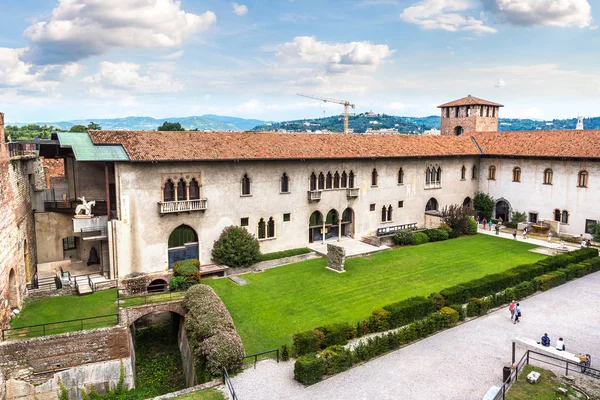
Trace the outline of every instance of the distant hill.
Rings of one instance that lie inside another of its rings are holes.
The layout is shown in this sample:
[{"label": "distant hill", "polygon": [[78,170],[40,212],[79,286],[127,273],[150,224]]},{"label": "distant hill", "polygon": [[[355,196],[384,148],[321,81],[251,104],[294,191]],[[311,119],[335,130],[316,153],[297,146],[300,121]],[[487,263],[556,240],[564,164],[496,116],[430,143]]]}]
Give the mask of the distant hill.
[{"label": "distant hill", "polygon": [[[159,119],[148,117],[130,117],[110,119],[90,119],[74,120],[54,122],[37,122],[36,125],[47,125],[63,130],[68,130],[75,125],[87,125],[91,122],[97,123],[105,130],[154,130],[166,121],[175,123],[179,122],[186,130],[190,129],[223,131],[227,130],[238,131],[244,131],[265,123],[265,121],[224,116],[212,115],[204,115],[200,116],[180,117],[174,117]],[[16,125],[20,127],[29,124],[19,123],[9,124],[10,125]]]}]

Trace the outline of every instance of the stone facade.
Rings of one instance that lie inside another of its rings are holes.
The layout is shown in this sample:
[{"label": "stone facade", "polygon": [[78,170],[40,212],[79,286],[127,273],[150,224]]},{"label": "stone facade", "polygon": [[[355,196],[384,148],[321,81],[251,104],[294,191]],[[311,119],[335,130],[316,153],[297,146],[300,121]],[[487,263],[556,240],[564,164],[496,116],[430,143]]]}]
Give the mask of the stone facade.
[{"label": "stone facade", "polygon": [[346,256],[344,247],[333,244],[327,244],[327,248],[328,266],[327,268],[331,269],[337,272],[345,272],[344,266],[345,264],[345,260]]},{"label": "stone facade", "polygon": [[470,106],[448,107],[442,107],[441,120],[441,135],[456,135],[465,132],[494,132],[498,130],[498,119],[499,107],[495,107],[483,105],[474,105]]}]

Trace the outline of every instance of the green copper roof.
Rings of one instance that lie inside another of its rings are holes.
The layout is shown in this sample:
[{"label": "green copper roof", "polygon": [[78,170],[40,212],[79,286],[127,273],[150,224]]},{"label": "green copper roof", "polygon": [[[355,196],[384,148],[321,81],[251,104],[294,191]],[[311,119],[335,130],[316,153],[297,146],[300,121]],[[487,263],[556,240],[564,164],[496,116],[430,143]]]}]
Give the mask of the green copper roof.
[{"label": "green copper roof", "polygon": [[121,145],[97,145],[93,143],[88,133],[86,132],[59,132],[57,133],[60,145],[62,148],[67,147],[71,147],[77,161],[129,161],[129,157]]}]

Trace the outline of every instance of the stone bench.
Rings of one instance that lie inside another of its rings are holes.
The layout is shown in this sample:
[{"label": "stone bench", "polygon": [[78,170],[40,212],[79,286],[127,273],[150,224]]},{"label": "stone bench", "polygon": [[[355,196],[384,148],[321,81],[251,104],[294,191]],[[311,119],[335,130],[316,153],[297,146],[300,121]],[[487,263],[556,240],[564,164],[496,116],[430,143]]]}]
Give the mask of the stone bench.
[{"label": "stone bench", "polygon": [[566,361],[570,361],[575,363],[579,363],[580,361],[579,357],[572,353],[565,351],[561,351],[552,346],[548,347],[543,346],[537,343],[537,341],[532,339],[526,339],[516,338],[514,342],[527,349],[558,358]]}]

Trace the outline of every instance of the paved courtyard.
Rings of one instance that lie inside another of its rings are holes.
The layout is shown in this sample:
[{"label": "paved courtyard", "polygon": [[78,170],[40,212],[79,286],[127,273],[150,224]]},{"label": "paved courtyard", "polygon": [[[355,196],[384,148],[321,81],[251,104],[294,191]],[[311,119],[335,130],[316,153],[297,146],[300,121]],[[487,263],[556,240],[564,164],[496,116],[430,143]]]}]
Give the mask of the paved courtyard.
[{"label": "paved courtyard", "polygon": [[[312,399],[409,399],[413,400],[426,399],[481,399],[490,386],[500,386],[502,378],[502,367],[511,361],[511,342],[515,337],[537,339],[546,331],[553,342],[562,336],[569,351],[574,353],[583,352],[591,354],[594,361],[592,366],[598,367],[600,358],[600,273],[595,273],[540,294],[521,302],[523,316],[520,324],[512,325],[507,309],[500,310],[454,328],[445,331],[306,388],[293,380],[293,362],[277,364],[270,360],[259,363],[256,369],[249,369],[233,378],[233,384],[239,397],[246,400],[255,399]],[[524,350],[517,348],[517,359],[521,356]]]}]

